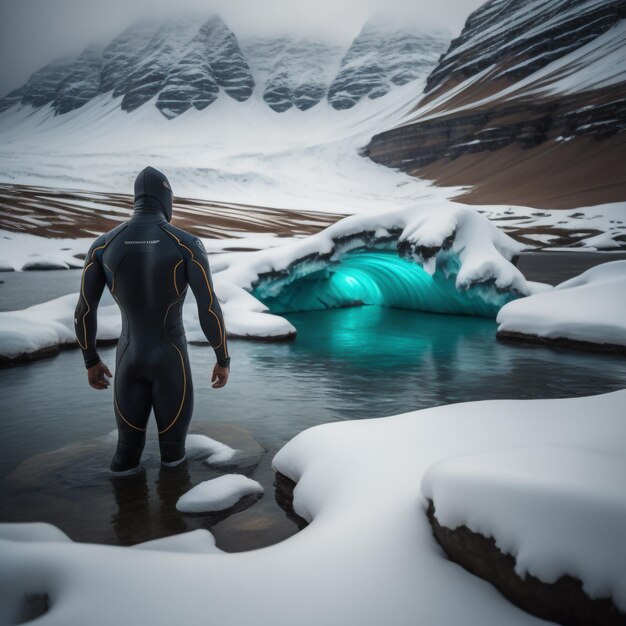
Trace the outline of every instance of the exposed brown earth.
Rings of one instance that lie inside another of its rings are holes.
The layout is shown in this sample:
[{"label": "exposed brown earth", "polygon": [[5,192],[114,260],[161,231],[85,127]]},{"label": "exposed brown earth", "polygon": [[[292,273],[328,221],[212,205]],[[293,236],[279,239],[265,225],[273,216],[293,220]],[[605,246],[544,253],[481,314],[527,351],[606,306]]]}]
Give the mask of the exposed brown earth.
[{"label": "exposed brown earth", "polygon": [[[57,189],[24,185],[0,184],[0,228],[15,232],[24,232],[39,236],[76,238],[93,236],[107,231],[129,218],[132,212],[132,195]],[[219,239],[230,239],[246,234],[274,234],[278,236],[293,236],[313,234],[340,219],[343,215],[319,212],[304,212],[258,206],[208,201],[175,197],[173,224],[198,236]]]},{"label": "exposed brown earth", "polygon": [[[591,3],[580,0],[558,0],[548,3],[536,2],[527,10],[516,0],[489,0],[469,16],[461,35],[454,40],[426,81],[425,93],[405,123],[374,136],[363,152],[375,161],[446,186],[469,187],[458,199],[469,204],[510,204],[549,209],[570,209],[626,200],[626,87],[615,52],[626,45],[619,25],[626,17],[626,1]],[[597,81],[592,80],[587,65],[600,73]]]},{"label": "exposed brown earth", "polygon": [[[430,111],[423,119],[374,136],[365,152],[375,161],[446,186],[465,186],[472,187],[457,199],[468,204],[512,204],[550,209],[568,209],[626,200],[626,102],[620,89],[597,91],[564,98],[540,98],[505,101],[498,99],[486,105],[454,110],[469,99],[484,97],[483,85],[446,103],[451,112],[433,116]],[[586,107],[594,107],[594,114],[580,110]]]}]

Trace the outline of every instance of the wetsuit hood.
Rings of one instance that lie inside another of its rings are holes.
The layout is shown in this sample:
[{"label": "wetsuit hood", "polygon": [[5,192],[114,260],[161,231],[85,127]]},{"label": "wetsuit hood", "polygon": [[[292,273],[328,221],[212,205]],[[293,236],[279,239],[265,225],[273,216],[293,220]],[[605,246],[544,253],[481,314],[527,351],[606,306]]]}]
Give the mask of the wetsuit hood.
[{"label": "wetsuit hood", "polygon": [[172,219],[173,193],[167,177],[160,171],[148,165],[136,177],[134,185],[134,206],[136,210],[140,209],[142,213],[152,210],[161,211],[168,222]]}]

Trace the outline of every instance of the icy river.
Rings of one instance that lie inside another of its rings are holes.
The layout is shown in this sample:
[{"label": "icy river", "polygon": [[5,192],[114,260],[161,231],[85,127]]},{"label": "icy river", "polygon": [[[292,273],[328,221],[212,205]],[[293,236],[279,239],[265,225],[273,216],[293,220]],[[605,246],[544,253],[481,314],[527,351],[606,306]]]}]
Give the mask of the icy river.
[{"label": "icy river", "polygon": [[[165,477],[159,469],[154,424],[150,425],[143,472],[131,479],[112,479],[106,470],[114,447],[114,421],[111,391],[98,392],[88,387],[80,352],[71,348],[52,358],[0,371],[0,396],[2,400],[2,448],[0,458],[1,521],[48,521],[59,526],[75,540],[128,544],[196,528],[210,528],[222,549],[235,551],[270,545],[298,531],[297,523],[286,516],[274,497],[272,457],[284,443],[305,428],[327,422],[383,416],[448,403],[485,399],[566,397],[601,393],[626,387],[626,358],[507,344],[496,341],[494,319],[437,315],[372,306],[285,315],[298,328],[297,340],[285,344],[231,340],[232,372],[228,386],[218,391],[211,388],[208,380],[215,359],[209,347],[189,345],[195,392],[195,408],[191,431],[204,433],[247,451],[238,467],[222,470],[211,468],[200,461],[192,461],[187,468]],[[226,471],[242,472],[259,481],[266,490],[263,499],[225,518],[218,516],[183,516],[175,510],[176,499],[190,487]],[[78,270],[1,274],[1,309],[16,309],[77,290]],[[113,366],[115,346],[101,349],[103,361]]]}]

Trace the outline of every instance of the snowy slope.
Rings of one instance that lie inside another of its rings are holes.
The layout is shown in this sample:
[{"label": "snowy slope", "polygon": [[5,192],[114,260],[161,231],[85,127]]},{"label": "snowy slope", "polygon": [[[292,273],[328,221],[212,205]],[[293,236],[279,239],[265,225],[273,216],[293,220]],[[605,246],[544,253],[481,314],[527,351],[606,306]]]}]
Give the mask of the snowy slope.
[{"label": "snowy slope", "polygon": [[425,92],[411,116],[395,127],[373,137],[367,153],[377,162],[432,179],[441,184],[472,185],[462,200],[475,204],[506,202],[544,208],[571,208],[624,200],[626,184],[620,165],[626,155],[626,18],[626,3],[597,0],[533,0],[523,3],[512,0],[491,0],[469,16],[463,31],[427,78]]},{"label": "snowy slope", "polygon": [[296,39],[287,35],[272,39],[254,38],[248,41],[243,52],[237,37],[217,14],[203,21],[195,17],[171,19],[160,22],[141,20],[128,28],[103,49],[91,45],[73,61],[65,59],[54,62],[35,73],[25,84],[0,101],[0,113],[9,109],[14,112],[27,104],[38,108],[51,103],[56,114],[63,114],[81,107],[100,95],[123,96],[120,106],[123,111],[132,111],[144,105],[156,96],[156,106],[166,118],[172,118],[182,114],[192,106],[200,110],[214,102],[221,89],[237,101],[246,101],[256,90],[274,111],[282,112],[294,105],[305,111],[327,97],[335,108],[349,108],[366,96],[376,98],[388,93],[394,85],[402,85],[423,77],[434,65],[450,38],[445,32],[425,32],[421,29],[397,23],[367,22],[348,50],[333,44]]},{"label": "snowy slope", "polygon": [[313,107],[326,97],[328,87],[339,68],[342,48],[337,45],[286,36],[271,39],[258,37],[242,41],[242,50],[249,61],[257,90],[270,108],[277,112],[284,112],[294,106],[303,111]]}]

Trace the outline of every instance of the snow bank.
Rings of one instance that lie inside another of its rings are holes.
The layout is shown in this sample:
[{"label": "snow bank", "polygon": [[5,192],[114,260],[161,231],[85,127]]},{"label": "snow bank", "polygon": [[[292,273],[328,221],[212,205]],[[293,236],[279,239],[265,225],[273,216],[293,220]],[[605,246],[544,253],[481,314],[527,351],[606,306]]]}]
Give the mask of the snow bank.
[{"label": "snow bank", "polygon": [[197,485],[180,497],[176,505],[177,510],[186,513],[204,513],[225,510],[237,503],[244,496],[263,493],[263,488],[258,482],[240,474],[227,474],[203,482]]},{"label": "snow bank", "polygon": [[[79,294],[70,294],[17,311],[0,312],[0,357],[10,359],[65,345],[76,344],[74,329],[74,312]],[[99,340],[116,340],[121,332],[121,319],[117,305],[107,291],[103,296],[98,312],[98,331],[97,335]]]},{"label": "snow bank", "polygon": [[71,542],[71,539],[59,529],[51,524],[39,522],[33,522],[29,523],[0,523],[0,539],[25,542]]},{"label": "snow bank", "polygon": [[505,336],[509,333],[540,337],[554,340],[563,339],[616,346],[626,346],[626,260],[618,260],[596,266],[578,276],[560,284],[552,290],[510,303],[502,308],[497,317],[499,334]]},{"label": "snow bank", "polygon": [[[212,266],[216,293],[219,297],[229,336],[282,339],[293,337],[297,331],[286,319],[269,313],[268,303],[277,311],[352,305],[354,301],[445,313],[461,313],[494,316],[502,305],[512,299],[532,292],[528,284],[511,261],[523,248],[473,209],[459,204],[424,202],[397,210],[350,216],[309,237],[289,241],[284,245],[252,252],[222,254]],[[0,357],[12,359],[58,345],[74,343],[73,316],[78,293],[20,311],[0,313]],[[120,335],[121,321],[116,304],[106,290],[98,314],[98,339],[113,339]],[[189,341],[207,343],[198,320],[197,307],[190,293],[182,314]],[[350,267],[351,255],[360,250],[369,253],[389,253],[383,269],[378,257],[371,258],[366,266]],[[309,299],[294,301],[293,293],[304,287]],[[302,283],[317,274],[318,283]],[[285,307],[285,297],[292,302]],[[396,261],[390,265],[389,255]]]},{"label": "snow bank", "polygon": [[[18,541],[0,541],[0,622],[8,621],[23,595],[34,591],[51,593],[50,610],[38,620],[42,626],[103,625],[135,622],[163,626],[176,622],[193,626],[211,620],[225,626],[254,622],[262,626],[295,623],[305,626],[377,626],[383,623],[399,626],[468,624],[520,626],[545,623],[515,608],[490,585],[445,558],[432,535],[419,485],[426,471],[437,462],[459,456],[542,446],[577,449],[596,470],[592,459],[623,457],[626,427],[623,415],[626,391],[578,399],[494,401],[449,405],[390,417],[323,424],[300,433],[278,452],[273,461],[274,468],[298,483],[294,493],[295,512],[313,522],[305,530],[269,548],[236,554],[190,554],[71,543],[32,544]],[[615,545],[601,572],[624,610],[625,577],[609,580],[623,548]],[[585,542],[607,544],[609,537],[599,538],[595,528],[583,529]],[[594,586],[591,562],[583,574],[586,585]],[[607,528],[616,509],[605,509],[603,528]],[[607,467],[598,462],[599,485]],[[589,499],[586,515],[596,507],[596,499]],[[167,589],[169,593],[155,594],[155,589]],[[573,555],[581,548],[570,546]]]},{"label": "snow bank", "polygon": [[199,434],[191,434],[186,436],[186,451],[188,459],[205,458],[207,464],[220,464],[225,463],[231,460],[235,454],[236,450],[225,444],[215,440],[207,436]]},{"label": "snow bank", "polygon": [[601,451],[553,446],[545,446],[492,452],[473,456],[461,456],[438,463],[427,472],[422,482],[422,493],[434,502],[436,516],[439,523],[451,529],[464,525],[483,536],[495,538],[497,547],[503,552],[515,557],[517,574],[522,578],[528,573],[547,583],[553,583],[565,572],[581,580],[586,594],[593,598],[612,596],[619,605],[626,608],[626,585],[618,583],[623,579],[626,556],[626,492],[623,487],[623,478],[626,474],[626,460],[623,455],[611,455]]},{"label": "snow bank", "polygon": [[223,552],[215,545],[215,540],[211,532],[205,529],[196,529],[196,530],[172,536],[149,541],[133,546],[134,549],[148,550],[160,552],[190,553],[197,554],[214,554]]}]

